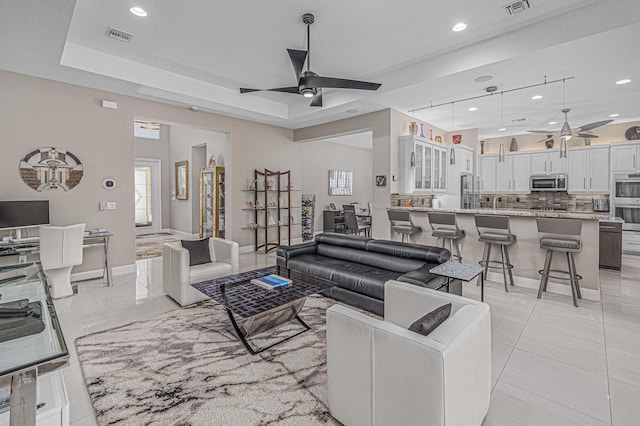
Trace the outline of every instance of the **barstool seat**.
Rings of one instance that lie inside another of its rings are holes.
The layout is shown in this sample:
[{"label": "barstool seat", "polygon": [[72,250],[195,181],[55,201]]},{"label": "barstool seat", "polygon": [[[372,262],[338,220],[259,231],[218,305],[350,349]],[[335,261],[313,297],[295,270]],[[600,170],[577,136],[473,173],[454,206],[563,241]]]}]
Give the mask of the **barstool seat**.
[{"label": "barstool seat", "polygon": [[451,238],[455,239],[464,237],[465,235],[464,230],[455,229],[449,228],[435,228],[432,233],[432,236],[439,238]]},{"label": "barstool seat", "polygon": [[[508,282],[512,287],[514,283],[512,271],[513,266],[510,262],[508,246],[515,244],[516,240],[516,236],[511,233],[509,216],[487,215],[475,215],[474,217],[479,237],[479,241],[485,243],[483,257],[479,264],[484,267],[483,277],[486,280],[489,268],[500,268],[503,272],[505,291],[508,292]],[[500,247],[501,260],[491,260],[491,251],[493,244]]]},{"label": "barstool seat", "polygon": [[541,238],[540,241],[540,247],[545,248],[550,250],[561,251],[565,251],[578,252],[581,250],[582,246],[580,241],[570,240],[558,238]]},{"label": "barstool seat", "polygon": [[483,232],[479,234],[479,241],[487,243],[487,242],[494,243],[506,243],[511,244],[516,242],[516,237],[511,234],[507,234],[488,232]]},{"label": "barstool seat", "polygon": [[409,211],[395,211],[387,210],[388,215],[391,225],[391,230],[401,235],[402,242],[404,242],[406,236],[410,243],[411,241],[411,237],[414,235],[422,232],[422,228],[413,224]]},{"label": "barstool seat", "polygon": [[[464,230],[459,229],[457,223],[455,213],[428,212],[428,217],[432,231],[432,236],[437,238],[438,240],[442,239],[442,247],[445,248],[446,242],[449,241],[449,249],[452,253],[452,257],[462,262],[461,250],[460,247],[459,240],[465,236]],[[453,254],[454,248],[454,242],[455,244],[455,254]]]},{"label": "barstool seat", "polygon": [[[538,271],[541,276],[538,294],[538,300],[542,297],[543,292],[547,290],[548,279],[551,278],[570,281],[574,306],[579,307],[578,301],[581,297],[579,282],[583,278],[577,272],[575,264],[574,253],[580,252],[582,248],[582,243],[580,238],[582,226],[582,221],[569,219],[541,218],[537,218],[537,224],[540,241],[540,248],[547,249],[544,268]],[[566,253],[568,271],[553,269],[551,267],[554,252]],[[551,272],[562,275],[551,275]]]}]

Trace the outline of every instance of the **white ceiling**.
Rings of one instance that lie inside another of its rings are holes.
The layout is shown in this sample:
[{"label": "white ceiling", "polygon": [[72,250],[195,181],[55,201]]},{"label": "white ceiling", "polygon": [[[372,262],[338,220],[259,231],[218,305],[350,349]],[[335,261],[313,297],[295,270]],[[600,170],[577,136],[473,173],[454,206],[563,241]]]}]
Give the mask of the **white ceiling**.
[{"label": "white ceiling", "polygon": [[[201,109],[296,129],[351,116],[346,110],[357,109],[360,114],[390,107],[406,112],[424,106],[483,94],[484,86],[497,85],[501,91],[563,77],[576,77],[566,82],[566,105],[572,108],[568,121],[574,126],[605,119],[612,113],[620,113],[617,122],[640,120],[636,100],[640,94],[640,62],[636,51],[640,41],[640,3],[636,0],[530,0],[532,9],[511,17],[502,8],[504,0],[465,1],[451,0],[389,2],[380,0],[324,1],[295,0],[230,2],[195,0],[156,2],[149,0],[58,0],[52,3],[33,0],[3,0],[0,4],[0,68],[12,71],[185,106],[195,105]],[[505,94],[502,120],[499,95],[455,104],[453,129],[478,128],[480,137],[523,133],[527,128],[550,129],[561,125],[562,84],[551,85]],[[273,93],[239,94],[238,87],[266,88],[296,85],[286,48],[305,49],[305,27],[300,19],[304,12],[315,13],[316,21],[311,28],[311,69],[321,75],[381,82],[379,91],[324,90],[324,108],[309,107],[309,100],[297,95]],[[415,112],[416,117],[448,130],[452,129],[451,105]],[[104,34],[110,26],[135,35],[130,43],[115,41]],[[149,12],[148,18],[138,18],[127,10],[135,3]],[[461,20],[468,24],[467,30],[455,34],[450,27]],[[486,73],[495,77],[488,83],[476,83],[473,79]],[[613,84],[623,77],[634,81],[624,87]],[[511,119],[526,117],[524,125],[512,126]],[[533,94],[545,95],[541,100],[531,101]],[[508,132],[497,132],[503,122]],[[553,126],[546,124],[553,119],[560,124]],[[467,110],[472,106],[479,108],[475,113]]]}]

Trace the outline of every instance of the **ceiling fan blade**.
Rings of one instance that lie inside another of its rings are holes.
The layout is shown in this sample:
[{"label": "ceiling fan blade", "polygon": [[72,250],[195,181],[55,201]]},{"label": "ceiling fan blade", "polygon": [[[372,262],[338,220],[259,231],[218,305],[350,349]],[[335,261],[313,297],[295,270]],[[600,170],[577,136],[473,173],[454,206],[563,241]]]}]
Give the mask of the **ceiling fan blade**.
[{"label": "ceiling fan blade", "polygon": [[576,129],[574,129],[574,133],[577,132],[586,131],[594,129],[605,125],[615,121],[610,119],[611,120],[606,120],[590,123],[582,126]]},{"label": "ceiling fan blade", "polygon": [[545,130],[525,130],[528,132],[534,133],[549,134],[554,132],[555,131]]},{"label": "ceiling fan blade", "polygon": [[308,52],[306,51],[291,49],[287,49],[294,71],[296,77],[296,81],[299,81],[307,56]]},{"label": "ceiling fan blade", "polygon": [[307,76],[300,79],[300,86],[319,88],[335,88],[348,89],[371,90],[377,90],[382,84],[361,81],[328,77],[312,76]]},{"label": "ceiling fan blade", "polygon": [[599,138],[599,136],[597,135],[585,133],[579,133],[575,136],[582,138],[589,138],[587,139]]},{"label": "ceiling fan blade", "polygon": [[323,106],[322,99],[322,89],[318,88],[317,90],[317,94],[313,96],[310,106],[318,107],[322,107]]},{"label": "ceiling fan blade", "polygon": [[280,92],[297,94],[299,93],[299,89],[296,85],[295,87],[286,87],[270,89],[256,89],[240,88],[240,93],[247,93],[259,91],[267,91]]},{"label": "ceiling fan blade", "polygon": [[537,141],[537,143],[543,143],[548,141],[553,140],[552,134],[551,136],[550,134],[549,136],[541,140]]}]

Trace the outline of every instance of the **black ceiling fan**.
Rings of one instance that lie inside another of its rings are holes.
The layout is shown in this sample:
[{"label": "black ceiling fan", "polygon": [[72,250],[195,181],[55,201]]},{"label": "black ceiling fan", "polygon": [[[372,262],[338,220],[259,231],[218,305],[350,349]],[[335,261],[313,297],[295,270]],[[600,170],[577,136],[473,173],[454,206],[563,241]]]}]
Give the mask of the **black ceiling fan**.
[{"label": "black ceiling fan", "polygon": [[[307,51],[291,49],[287,49],[291,61],[293,66],[295,75],[298,82],[297,86],[268,89],[258,89],[240,88],[240,93],[245,93],[259,91],[270,91],[297,94],[312,98],[311,106],[322,107],[322,88],[356,89],[363,90],[377,90],[382,84],[361,81],[320,76],[310,70],[310,26],[314,21],[314,14],[307,13],[302,16],[303,24],[307,25]],[[307,64],[307,70],[303,71],[305,61]]]}]

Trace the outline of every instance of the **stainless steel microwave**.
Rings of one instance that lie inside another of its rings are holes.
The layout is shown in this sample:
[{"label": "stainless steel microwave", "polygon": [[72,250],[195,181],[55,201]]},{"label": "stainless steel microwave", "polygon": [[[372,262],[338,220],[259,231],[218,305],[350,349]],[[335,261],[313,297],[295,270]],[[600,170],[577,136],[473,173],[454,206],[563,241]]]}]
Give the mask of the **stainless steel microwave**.
[{"label": "stainless steel microwave", "polygon": [[567,191],[568,187],[568,179],[566,174],[551,174],[549,175],[531,175],[530,182],[530,187],[531,191]]}]

